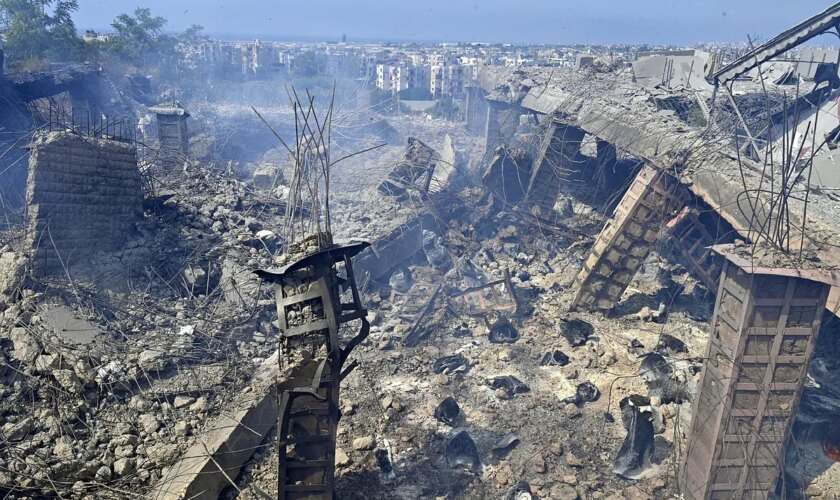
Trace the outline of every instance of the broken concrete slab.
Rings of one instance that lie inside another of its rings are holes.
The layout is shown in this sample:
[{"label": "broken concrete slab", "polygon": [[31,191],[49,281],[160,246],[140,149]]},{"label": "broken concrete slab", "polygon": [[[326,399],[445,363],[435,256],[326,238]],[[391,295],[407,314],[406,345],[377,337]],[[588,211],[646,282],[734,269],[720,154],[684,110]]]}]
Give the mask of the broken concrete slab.
[{"label": "broken concrete slab", "polygon": [[225,487],[233,483],[240,469],[254,453],[259,445],[277,422],[278,406],[276,381],[279,375],[278,353],[276,353],[261,364],[254,375],[250,388],[235,405],[239,410],[221,415],[207,427],[207,431],[202,433],[179,461],[169,468],[151,494],[151,498],[162,500],[216,500]]}]

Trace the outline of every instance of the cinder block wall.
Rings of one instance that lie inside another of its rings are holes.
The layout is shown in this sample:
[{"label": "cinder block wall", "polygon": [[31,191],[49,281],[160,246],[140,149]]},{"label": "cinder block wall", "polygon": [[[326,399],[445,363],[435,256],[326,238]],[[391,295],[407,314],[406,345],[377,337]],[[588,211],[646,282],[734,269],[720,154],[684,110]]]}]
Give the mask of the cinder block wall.
[{"label": "cinder block wall", "polygon": [[32,141],[27,188],[27,197],[29,221],[29,236],[33,254],[33,267],[36,273],[45,274],[63,270],[63,264],[70,266],[98,251],[111,251],[119,249],[133,229],[133,224],[142,214],[142,190],[140,173],[137,166],[136,149],[132,144],[118,141],[88,138],[69,132],[51,132],[37,135]]}]

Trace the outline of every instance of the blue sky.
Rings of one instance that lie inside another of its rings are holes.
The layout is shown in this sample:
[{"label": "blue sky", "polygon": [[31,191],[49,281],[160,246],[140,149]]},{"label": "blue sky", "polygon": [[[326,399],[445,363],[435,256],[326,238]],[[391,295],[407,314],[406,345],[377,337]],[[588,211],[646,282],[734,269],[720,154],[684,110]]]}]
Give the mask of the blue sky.
[{"label": "blue sky", "polygon": [[[477,41],[521,43],[664,43],[680,45],[702,42],[730,42],[745,41],[748,34],[764,40],[835,3],[828,0],[453,0],[311,0],[299,1],[277,0],[79,0],[80,10],[74,15],[78,29],[107,29],[113,18],[138,6],[149,7],[153,13],[168,18],[170,29],[179,30],[191,24],[201,24],[209,34],[292,36],[324,37],[334,39],[346,32],[348,39],[376,39]],[[818,43],[834,44],[837,37],[822,36]]]}]

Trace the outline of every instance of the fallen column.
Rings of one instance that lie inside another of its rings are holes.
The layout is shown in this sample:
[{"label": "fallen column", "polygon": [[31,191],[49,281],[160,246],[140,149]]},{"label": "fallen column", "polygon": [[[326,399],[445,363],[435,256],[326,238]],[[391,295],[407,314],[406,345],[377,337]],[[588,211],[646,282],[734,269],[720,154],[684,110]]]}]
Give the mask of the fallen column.
[{"label": "fallen column", "polygon": [[713,319],[710,324],[710,339],[693,412],[685,460],[679,476],[681,491],[687,499],[767,498],[772,494],[783,466],[785,445],[791,429],[830,287],[839,281],[835,273],[819,270],[804,270],[797,263],[788,267],[756,267],[754,257],[746,248],[740,255],[731,244],[714,247],[726,260],[720,281]]},{"label": "fallen column", "polygon": [[666,172],[648,165],[638,175],[620,202],[614,214],[600,234],[583,268],[575,280],[576,292],[572,306],[591,309],[610,309],[620,298],[658,238],[659,229],[667,219],[668,215],[679,202],[677,180]]},{"label": "fallen column", "polygon": [[465,88],[466,94],[466,128],[469,133],[476,135],[480,135],[483,131],[484,124],[483,121],[488,105],[483,96],[482,89],[478,86],[469,86]]},{"label": "fallen column", "polygon": [[484,157],[489,159],[497,147],[501,145],[502,141],[501,128],[499,121],[499,114],[498,105],[491,101],[486,101],[487,104],[484,123],[485,152]]},{"label": "fallen column", "polygon": [[277,416],[277,391],[276,381],[278,377],[277,358],[276,352],[258,367],[248,391],[243,391],[232,406],[237,411],[220,415],[210,423],[183,456],[167,470],[148,497],[160,500],[216,500],[225,488],[233,484],[243,466],[251,457],[274,426]]}]

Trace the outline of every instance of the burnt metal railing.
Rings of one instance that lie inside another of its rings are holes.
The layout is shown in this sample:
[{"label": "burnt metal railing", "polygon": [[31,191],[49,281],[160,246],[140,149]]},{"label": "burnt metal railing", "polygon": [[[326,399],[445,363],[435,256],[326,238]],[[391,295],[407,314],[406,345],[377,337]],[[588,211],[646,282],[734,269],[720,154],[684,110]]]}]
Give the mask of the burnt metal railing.
[{"label": "burnt metal railing", "polygon": [[138,120],[130,118],[118,118],[106,116],[96,112],[91,112],[90,108],[73,108],[69,109],[52,105],[47,108],[45,128],[50,131],[64,131],[71,130],[75,133],[92,138],[114,140],[124,142],[137,143]]}]

